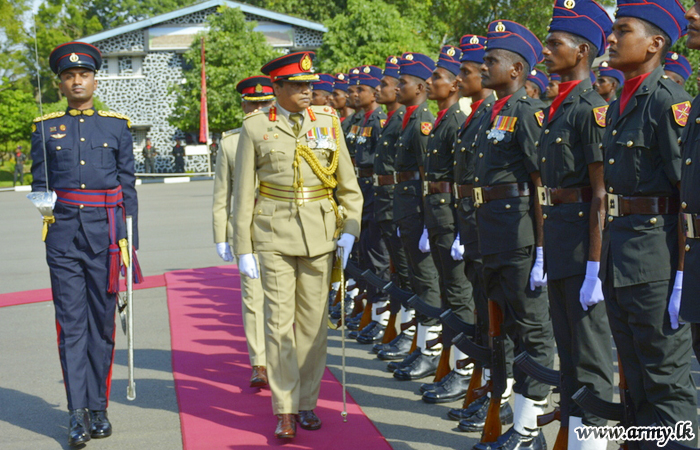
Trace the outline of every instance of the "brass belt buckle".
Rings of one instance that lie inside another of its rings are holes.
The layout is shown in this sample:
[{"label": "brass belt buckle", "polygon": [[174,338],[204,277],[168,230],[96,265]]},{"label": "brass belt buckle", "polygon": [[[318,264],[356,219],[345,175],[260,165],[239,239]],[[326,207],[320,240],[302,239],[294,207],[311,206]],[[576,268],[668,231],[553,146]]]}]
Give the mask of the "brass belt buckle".
[{"label": "brass belt buckle", "polygon": [[359,175],[359,169],[356,165],[354,168],[354,169],[356,177],[356,178],[360,178]]},{"label": "brass belt buckle", "polygon": [[460,198],[459,186],[458,183],[454,182],[452,184],[453,193],[455,200],[461,199]]},{"label": "brass belt buckle", "polygon": [[481,187],[474,187],[473,189],[472,196],[474,203],[475,207],[477,207],[483,203],[484,203],[483,188]]},{"label": "brass belt buckle", "polygon": [[551,193],[550,189],[544,186],[537,186],[537,193],[538,201],[541,206],[552,206],[551,198],[550,193]]},{"label": "brass belt buckle", "polygon": [[399,183],[398,178],[398,174],[397,172],[393,172],[392,177],[393,175],[393,180],[395,185]]},{"label": "brass belt buckle", "polygon": [[423,196],[426,197],[429,193],[429,181],[423,181]]},{"label": "brass belt buckle", "polygon": [[608,193],[606,196],[607,213],[611,216],[616,217],[620,217],[622,216],[620,207],[621,197],[620,195],[612,194]]},{"label": "brass belt buckle", "polygon": [[686,237],[693,239],[698,237],[697,231],[695,227],[695,221],[692,214],[686,213],[682,213],[683,223],[684,228]]},{"label": "brass belt buckle", "polygon": [[375,186],[379,186],[379,177],[375,172],[372,176],[373,180],[373,185]]}]

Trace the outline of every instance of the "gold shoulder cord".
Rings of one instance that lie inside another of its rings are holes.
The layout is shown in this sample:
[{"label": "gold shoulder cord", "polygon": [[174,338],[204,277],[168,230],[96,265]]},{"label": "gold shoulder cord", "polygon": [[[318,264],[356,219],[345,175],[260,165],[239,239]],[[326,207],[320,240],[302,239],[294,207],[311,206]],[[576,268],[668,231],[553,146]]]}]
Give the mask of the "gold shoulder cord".
[{"label": "gold shoulder cord", "polygon": [[304,180],[302,175],[301,162],[302,157],[306,161],[316,176],[321,180],[323,185],[327,188],[327,194],[336,215],[336,230],[334,234],[334,238],[338,238],[342,231],[344,224],[344,216],[333,196],[333,190],[338,184],[335,174],[338,167],[340,150],[340,142],[339,140],[342,135],[338,118],[333,116],[333,125],[336,135],[336,150],[328,167],[323,167],[314,152],[306,145],[298,143],[295,150],[295,155],[293,164],[294,170],[294,180],[293,187],[295,191],[296,204],[300,207],[304,206],[303,195]]}]

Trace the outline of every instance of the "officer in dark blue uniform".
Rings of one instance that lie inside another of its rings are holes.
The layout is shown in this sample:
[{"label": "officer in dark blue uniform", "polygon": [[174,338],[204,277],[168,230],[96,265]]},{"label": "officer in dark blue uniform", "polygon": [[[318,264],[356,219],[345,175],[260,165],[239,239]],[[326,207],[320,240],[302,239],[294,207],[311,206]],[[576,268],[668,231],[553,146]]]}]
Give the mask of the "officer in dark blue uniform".
[{"label": "officer in dark blue uniform", "polygon": [[60,78],[59,88],[68,101],[68,109],[35,119],[32,126],[33,192],[53,190],[58,198],[54,211],[55,223],[49,227],[45,240],[58,333],[59,351],[70,414],[69,441],[70,446],[80,445],[93,438],[103,438],[111,435],[112,429],[106,413],[109,397],[114,346],[116,294],[120,264],[120,247],[125,237],[124,215],[132,215],[134,220],[134,248],[138,248],[137,217],[137,198],[135,187],[133,145],[129,119],[117,113],[94,110],[93,93],[97,85],[94,76],[102,61],[99,50],[89,44],[71,42],[56,47],[50,55],[50,67]]}]

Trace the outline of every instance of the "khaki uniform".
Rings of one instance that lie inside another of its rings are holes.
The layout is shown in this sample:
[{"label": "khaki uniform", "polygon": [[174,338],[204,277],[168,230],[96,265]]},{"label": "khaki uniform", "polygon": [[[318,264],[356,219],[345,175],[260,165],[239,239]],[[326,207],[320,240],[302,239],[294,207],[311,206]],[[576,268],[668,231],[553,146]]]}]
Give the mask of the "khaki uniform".
[{"label": "khaki uniform", "polygon": [[[241,129],[237,129],[224,133],[221,142],[221,150],[216,164],[215,173],[213,201],[213,230],[215,243],[228,242],[233,248],[233,204],[234,174],[236,151]],[[243,322],[251,366],[266,366],[265,352],[264,331],[263,297],[261,280],[240,275],[242,303]]]},{"label": "khaki uniform", "polygon": [[[256,193],[255,174],[263,185],[274,185],[292,191],[293,182],[302,178],[304,189],[324,185],[305,159],[298,158],[301,177],[295,175],[294,164],[297,144],[309,146],[323,168],[328,166],[335,152],[339,152],[335,194],[337,204],[344,207],[346,216],[343,232],[359,237],[362,206],[362,197],[335,111],[329,107],[313,106],[303,112],[303,124],[297,136],[286,117],[270,107],[249,115],[244,122],[237,153],[234,219],[234,248],[238,255],[256,252],[260,259],[261,273],[265,302],[265,326],[268,375],[275,415],[315,409],[326,359],[327,324],[326,311],[337,223],[333,203],[328,198],[302,203]],[[337,138],[319,138],[320,134],[329,133],[335,127]]]}]

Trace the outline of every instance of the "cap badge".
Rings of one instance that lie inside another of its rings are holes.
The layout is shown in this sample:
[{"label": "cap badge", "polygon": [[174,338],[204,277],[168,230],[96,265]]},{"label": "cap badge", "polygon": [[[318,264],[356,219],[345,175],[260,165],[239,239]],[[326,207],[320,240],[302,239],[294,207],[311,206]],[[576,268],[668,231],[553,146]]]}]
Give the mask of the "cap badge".
[{"label": "cap badge", "polygon": [[477,36],[475,35],[469,40],[470,44],[479,44],[479,40]]},{"label": "cap badge", "polygon": [[359,70],[356,68],[354,69],[353,69],[352,73],[355,74],[359,74]]},{"label": "cap badge", "polygon": [[263,88],[261,84],[257,84],[255,88],[255,92],[257,93],[261,93],[263,92]]},{"label": "cap badge", "polygon": [[77,54],[72,52],[69,58],[69,59],[71,62],[75,62],[79,61],[79,58]]},{"label": "cap badge", "polygon": [[405,56],[406,61],[407,60],[412,61],[413,59],[413,54],[410,54],[410,53]]},{"label": "cap badge", "polygon": [[497,32],[505,32],[506,30],[506,28],[502,21],[501,23],[500,20],[495,28],[496,33]]},{"label": "cap badge", "polygon": [[300,66],[303,71],[308,71],[311,69],[312,65],[312,61],[309,55],[310,54],[305,54],[302,58],[300,62]]},{"label": "cap badge", "polygon": [[536,70],[533,69],[531,72],[532,77],[533,76],[536,76],[537,74]]},{"label": "cap badge", "polygon": [[671,56],[672,61],[673,60],[677,60],[679,59],[679,55],[677,53],[673,53]]},{"label": "cap badge", "polygon": [[608,67],[608,63],[607,61],[603,61],[600,65],[602,67]]},{"label": "cap badge", "polygon": [[565,8],[570,9],[574,9],[575,5],[575,1],[573,0],[565,0],[564,3]]},{"label": "cap badge", "polygon": [[455,55],[455,51],[454,48],[449,48],[446,53],[447,55],[451,57]]},{"label": "cap badge", "polygon": [[364,67],[363,71],[365,74],[369,74],[371,72],[371,68],[370,70],[369,66],[365,66],[365,69]]},{"label": "cap badge", "polygon": [[390,63],[395,64],[399,63],[398,62],[397,58],[395,57],[391,57],[390,62]]},{"label": "cap badge", "polygon": [[338,74],[337,78],[342,81],[346,78],[345,77],[344,74],[340,73],[342,74]]}]

